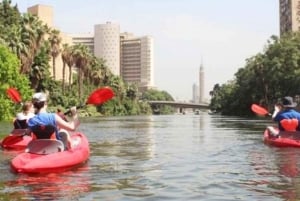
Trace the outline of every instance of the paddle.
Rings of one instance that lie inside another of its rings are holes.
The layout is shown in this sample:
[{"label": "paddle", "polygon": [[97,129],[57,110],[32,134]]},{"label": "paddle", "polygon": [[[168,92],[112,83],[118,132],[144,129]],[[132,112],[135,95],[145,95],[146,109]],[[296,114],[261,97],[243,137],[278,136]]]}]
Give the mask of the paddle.
[{"label": "paddle", "polygon": [[[83,104],[75,107],[78,109],[83,108],[84,106],[89,104],[94,105],[98,105],[102,104],[107,101],[111,99],[114,95],[114,94],[113,90],[109,87],[102,87],[104,88],[99,88],[93,91],[88,98],[85,104]],[[69,109],[68,111],[63,114],[66,115],[70,113],[71,112]]]},{"label": "paddle", "polygon": [[267,115],[271,115],[266,109],[256,104],[252,104],[251,106],[251,110],[255,113],[259,115],[263,115],[263,116]]},{"label": "paddle", "polygon": [[[77,106],[77,108],[81,108],[88,104],[97,105],[99,105],[111,99],[114,95],[114,93],[112,89],[108,87],[102,87],[104,88],[99,88],[92,92],[88,98],[85,104],[86,105],[83,105]],[[19,134],[20,135],[15,135],[7,136],[2,142],[2,144],[14,144],[22,140],[23,136],[27,134],[25,132],[23,135]],[[15,89],[11,88],[11,89],[9,93],[13,95],[9,97],[13,97],[12,100],[19,101],[21,100],[20,96]],[[71,112],[69,109],[65,114],[65,115]]]},{"label": "paddle", "polygon": [[7,94],[13,102],[17,103],[21,103],[22,99],[20,94],[17,90],[17,89],[10,87],[12,88],[8,88],[6,91]]}]

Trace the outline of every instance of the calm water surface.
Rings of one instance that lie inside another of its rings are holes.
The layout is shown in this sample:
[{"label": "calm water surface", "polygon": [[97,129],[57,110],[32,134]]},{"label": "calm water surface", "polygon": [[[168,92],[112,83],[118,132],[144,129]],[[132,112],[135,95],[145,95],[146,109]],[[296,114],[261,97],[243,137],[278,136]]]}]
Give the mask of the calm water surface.
[{"label": "calm water surface", "polygon": [[[38,175],[15,174],[10,171],[9,166],[10,161],[17,153],[2,150],[0,161],[0,200],[107,200],[111,201],[128,200],[198,200],[273,200],[300,200],[300,149],[290,148],[276,148],[265,145],[262,141],[262,133],[266,125],[270,125],[271,121],[266,119],[246,119],[204,114],[196,115],[146,116],[97,118],[82,119],[79,130],[87,135],[91,145],[91,155],[89,161],[83,166],[72,171],[61,173]],[[0,133],[10,131],[10,125],[2,123]]]}]

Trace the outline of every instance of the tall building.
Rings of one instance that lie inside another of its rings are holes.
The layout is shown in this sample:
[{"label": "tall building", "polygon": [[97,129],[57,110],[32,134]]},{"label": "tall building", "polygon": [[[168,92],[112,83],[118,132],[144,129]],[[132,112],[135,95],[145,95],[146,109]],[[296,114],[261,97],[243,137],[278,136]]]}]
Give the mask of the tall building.
[{"label": "tall building", "polygon": [[299,31],[300,29],[300,1],[298,0],[279,0],[280,21],[280,35],[284,34],[285,32],[292,31]]},{"label": "tall building", "polygon": [[[132,83],[136,83],[141,91],[151,88],[154,88],[153,38],[149,36],[137,37],[132,34],[126,33],[120,34],[120,24],[108,22],[105,24],[99,24],[94,26],[94,34],[66,34],[62,32],[60,34],[62,38],[61,46],[66,43],[70,45],[78,44],[78,43],[86,45],[96,57],[101,58],[105,61],[107,66],[114,75],[121,76],[125,82]],[[37,16],[50,27],[53,28],[53,10],[51,6],[37,5],[28,8],[28,12]],[[62,60],[60,54],[56,59],[56,79],[58,80],[62,79]],[[67,78],[69,74],[67,69],[66,74]],[[53,74],[51,67],[49,72]],[[52,61],[49,65],[52,66]]]},{"label": "tall building", "polygon": [[200,101],[199,96],[199,89],[198,85],[194,83],[193,86],[193,100],[192,98],[193,103],[199,103],[199,99]]},{"label": "tall building", "polygon": [[153,70],[153,41],[152,37],[148,36],[140,37],[136,37],[130,33],[122,33],[120,36],[120,46],[121,48],[120,53],[120,57],[121,75],[124,81],[130,83],[136,83],[139,89],[139,90],[143,91],[150,88],[154,87]]},{"label": "tall building", "polygon": [[[27,11],[29,13],[36,16],[43,22],[49,26],[47,27],[54,28],[55,28],[53,24],[53,9],[51,6],[41,5],[38,4],[38,5],[33,6],[28,8]],[[61,54],[59,54],[56,58],[55,60],[56,68],[55,78],[58,80],[62,80],[63,76],[62,70],[63,64],[61,57]],[[62,44],[67,44],[72,45],[72,37],[69,35],[62,32],[60,32],[60,36],[62,40],[61,42],[61,46],[62,48]],[[52,75],[53,75],[52,61],[53,60],[49,61],[50,68],[49,70]],[[67,69],[65,72],[65,77],[68,78],[69,76],[69,72]],[[66,79],[65,81],[67,82],[70,80]]]},{"label": "tall building", "polygon": [[108,67],[111,69],[112,73],[119,76],[120,74],[120,28],[119,24],[108,22],[105,24],[99,24],[94,26],[94,54],[97,58],[101,58],[105,60]]},{"label": "tall building", "polygon": [[91,53],[93,54],[94,52],[94,38],[93,34],[74,34],[70,35],[72,38],[72,43],[75,44],[82,44],[88,47]]},{"label": "tall building", "polygon": [[50,28],[53,28],[53,8],[51,6],[43,5],[39,5],[40,4],[27,8],[27,12],[32,14],[38,16],[40,20],[47,24]]},{"label": "tall building", "polygon": [[204,69],[203,64],[200,65],[199,76],[199,103],[203,103],[204,101],[204,88],[205,90],[204,81]]}]

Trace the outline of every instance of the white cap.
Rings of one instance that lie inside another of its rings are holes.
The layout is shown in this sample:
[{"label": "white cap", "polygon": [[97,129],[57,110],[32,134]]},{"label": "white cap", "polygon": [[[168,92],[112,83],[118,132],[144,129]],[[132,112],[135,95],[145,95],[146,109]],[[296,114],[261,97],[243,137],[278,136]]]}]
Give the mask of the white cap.
[{"label": "white cap", "polygon": [[43,102],[47,100],[47,95],[46,94],[42,92],[37,92],[39,93],[35,93],[33,96],[33,99],[40,102]]}]

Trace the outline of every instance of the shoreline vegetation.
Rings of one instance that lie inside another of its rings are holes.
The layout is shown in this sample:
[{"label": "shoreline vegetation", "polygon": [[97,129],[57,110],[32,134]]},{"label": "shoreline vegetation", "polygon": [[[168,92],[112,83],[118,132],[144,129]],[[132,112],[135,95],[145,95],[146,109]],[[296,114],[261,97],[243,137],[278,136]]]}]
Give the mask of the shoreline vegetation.
[{"label": "shoreline vegetation", "polygon": [[288,32],[279,36],[271,36],[266,45],[263,51],[247,59],[245,66],[238,69],[233,80],[231,80],[224,84],[216,84],[210,94],[212,98],[211,100],[210,109],[224,115],[247,116],[252,116],[256,114],[251,111],[251,104],[257,104],[267,109],[271,112],[274,108],[274,104],[278,102],[282,97],[289,96],[293,97],[298,104],[300,103],[300,90],[299,86],[300,72],[300,32]]},{"label": "shoreline vegetation", "polygon": [[[104,116],[152,114],[154,109],[157,113],[157,108],[151,108],[146,100],[159,100],[174,101],[173,97],[167,92],[154,89],[140,90],[138,84],[125,83],[121,77],[113,75],[104,60],[94,57],[87,47],[81,44],[71,45],[63,44],[58,30],[47,27],[39,18],[28,13],[20,14],[17,5],[11,5],[11,0],[3,0],[0,4],[0,78],[0,121],[13,119],[16,111],[20,111],[20,105],[12,102],[5,94],[5,90],[11,86],[19,90],[24,101],[30,100],[33,92],[43,91],[49,93],[49,106],[66,109],[84,102],[86,97],[96,88],[108,86],[114,90],[115,96],[111,101],[96,107],[96,112]],[[267,40],[263,51],[245,59],[245,65],[239,68],[235,74],[233,79],[223,84],[215,84],[210,94],[211,98],[210,105],[211,110],[223,115],[250,116],[254,115],[250,108],[252,104],[257,104],[272,110],[272,105],[277,102],[279,98],[286,96],[293,96],[297,103],[300,103],[300,91],[299,87],[300,71],[300,32],[288,32],[278,36],[273,35]],[[62,75],[62,80],[56,80],[56,59],[61,59],[63,64]],[[174,108],[164,106],[158,110],[160,114],[170,114],[175,113]],[[52,70],[54,77],[50,76]]]},{"label": "shoreline vegetation", "polygon": [[[5,92],[8,88],[13,87],[19,91],[23,102],[31,99],[32,93],[42,91],[48,93],[49,99],[48,103],[50,111],[55,112],[58,107],[64,111],[73,106],[84,102],[88,95],[94,90],[101,87],[108,86],[112,88],[115,94],[114,98],[106,103],[99,106],[94,106],[88,107],[82,110],[81,115],[86,116],[96,115],[103,116],[153,114],[152,109],[146,100],[159,100],[174,101],[173,97],[167,92],[154,89],[150,89],[141,91],[137,84],[127,83],[123,81],[121,77],[114,75],[110,70],[103,59],[96,58],[87,47],[81,44],[70,45],[62,43],[59,30],[50,28],[37,17],[27,13],[21,14],[18,9],[17,5],[11,5],[11,1],[7,0],[3,0],[0,4],[0,77],[1,77],[0,84],[0,121],[7,120],[11,120],[17,112],[21,110],[21,105],[15,103],[8,98]],[[56,60],[60,58],[63,64],[62,72],[62,80],[57,80],[55,76],[57,71]],[[174,109],[164,105],[160,110],[160,114],[169,114],[174,113]]]}]

